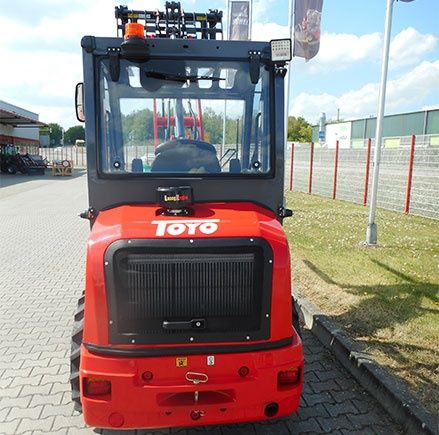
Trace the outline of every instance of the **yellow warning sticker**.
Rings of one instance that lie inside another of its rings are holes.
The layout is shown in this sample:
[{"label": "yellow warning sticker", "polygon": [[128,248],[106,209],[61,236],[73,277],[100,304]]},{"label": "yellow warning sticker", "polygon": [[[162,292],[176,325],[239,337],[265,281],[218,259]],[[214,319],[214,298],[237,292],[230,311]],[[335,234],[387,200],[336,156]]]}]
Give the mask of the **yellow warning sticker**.
[{"label": "yellow warning sticker", "polygon": [[187,357],[177,357],[176,360],[176,366],[179,367],[186,367],[188,365],[188,361]]}]

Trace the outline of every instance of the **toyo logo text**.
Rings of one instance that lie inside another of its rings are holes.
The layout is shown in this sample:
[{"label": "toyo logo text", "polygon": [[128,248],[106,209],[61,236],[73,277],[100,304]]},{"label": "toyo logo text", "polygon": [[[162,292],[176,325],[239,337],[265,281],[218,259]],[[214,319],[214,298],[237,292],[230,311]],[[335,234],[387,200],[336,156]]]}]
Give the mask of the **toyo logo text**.
[{"label": "toyo logo text", "polygon": [[215,233],[218,229],[218,225],[219,219],[208,219],[204,220],[166,220],[152,221],[152,224],[157,225],[156,232],[156,236],[163,236],[168,235],[172,236],[189,235],[195,235],[198,233],[209,235]]}]

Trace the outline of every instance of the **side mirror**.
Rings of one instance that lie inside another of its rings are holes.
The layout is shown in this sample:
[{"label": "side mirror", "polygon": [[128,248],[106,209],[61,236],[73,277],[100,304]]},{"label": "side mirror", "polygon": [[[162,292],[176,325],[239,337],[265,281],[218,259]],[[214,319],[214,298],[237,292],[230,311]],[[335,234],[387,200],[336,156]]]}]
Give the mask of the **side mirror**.
[{"label": "side mirror", "polygon": [[76,115],[77,119],[81,122],[85,122],[84,110],[83,99],[83,83],[79,83],[76,85],[75,92],[75,103]]}]

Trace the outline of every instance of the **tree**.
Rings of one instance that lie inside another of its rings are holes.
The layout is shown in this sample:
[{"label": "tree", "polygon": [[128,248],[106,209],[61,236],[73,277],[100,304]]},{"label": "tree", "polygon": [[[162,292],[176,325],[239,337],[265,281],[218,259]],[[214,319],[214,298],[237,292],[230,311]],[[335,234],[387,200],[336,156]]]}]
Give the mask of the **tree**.
[{"label": "tree", "polygon": [[153,112],[149,109],[143,109],[134,111],[127,115],[122,115],[122,123],[123,139],[125,144],[138,145],[143,145],[148,140],[152,140],[153,136]]},{"label": "tree", "polygon": [[85,137],[85,130],[83,126],[82,125],[79,125],[71,127],[65,131],[64,138],[64,143],[67,144],[71,145],[75,144],[75,141],[79,139],[84,141]]},{"label": "tree", "polygon": [[303,143],[312,141],[312,126],[304,118],[300,117],[297,118],[289,115],[288,120],[288,141],[295,141]]},{"label": "tree", "polygon": [[50,141],[50,146],[53,147],[60,146],[62,137],[62,128],[59,124],[55,123],[50,123],[48,124],[50,131],[50,135],[49,133]]}]

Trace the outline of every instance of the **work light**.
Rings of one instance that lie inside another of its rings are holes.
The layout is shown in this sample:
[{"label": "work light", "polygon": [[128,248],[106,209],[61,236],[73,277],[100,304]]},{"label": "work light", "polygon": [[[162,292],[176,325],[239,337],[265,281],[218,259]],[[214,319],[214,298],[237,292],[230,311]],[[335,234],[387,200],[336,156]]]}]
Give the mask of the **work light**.
[{"label": "work light", "polygon": [[275,62],[276,61],[290,61],[292,57],[291,46],[291,39],[277,39],[270,41],[271,53],[271,60]]}]

